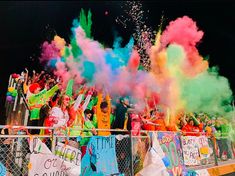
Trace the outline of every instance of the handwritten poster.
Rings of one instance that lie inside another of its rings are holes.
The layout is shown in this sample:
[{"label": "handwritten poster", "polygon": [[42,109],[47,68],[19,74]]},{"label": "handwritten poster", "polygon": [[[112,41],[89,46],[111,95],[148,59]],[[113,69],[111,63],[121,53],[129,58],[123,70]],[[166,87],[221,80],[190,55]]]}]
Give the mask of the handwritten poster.
[{"label": "handwritten poster", "polygon": [[182,136],[181,139],[183,153],[185,166],[186,165],[192,166],[195,165],[199,165],[200,163],[200,157],[198,145],[198,141],[197,137],[193,136]]},{"label": "handwritten poster", "polygon": [[91,137],[87,147],[86,153],[82,159],[82,171],[81,176],[100,175],[106,175],[117,174],[119,173],[118,168],[116,156],[115,145],[115,137],[116,136],[113,135],[106,137],[99,136],[95,136]]},{"label": "handwritten poster", "polygon": [[208,138],[205,136],[199,136],[198,138],[197,136],[197,141],[200,155],[200,159],[204,159],[209,158],[211,153],[213,153],[212,149],[210,149],[208,141]]},{"label": "handwritten poster", "polygon": [[56,156],[52,154],[44,154],[38,153],[40,154],[31,154],[30,157],[30,162],[29,167],[31,167],[29,170],[29,176],[37,176],[56,175],[63,175],[61,176],[69,175],[73,176],[77,175],[78,176],[79,174],[80,173],[74,174],[68,174],[70,173],[72,168],[71,166],[72,164],[63,160]]},{"label": "handwritten poster", "polygon": [[29,170],[29,176],[44,176],[51,175],[70,176],[79,176],[80,174],[80,167],[73,163],[65,160],[58,156],[55,156],[47,147],[47,146],[42,143],[41,140],[37,139],[36,142],[34,139],[33,146],[34,146],[33,151],[35,152],[30,155],[30,161],[28,166]]},{"label": "handwritten poster", "polygon": [[184,156],[185,165],[189,165],[191,166],[195,165],[199,165],[201,161],[202,160],[210,157],[211,153],[213,153],[212,149],[209,147],[208,138],[205,136],[182,136],[181,139],[182,143],[182,147]]},{"label": "handwritten poster", "polygon": [[180,175],[184,175],[184,173],[186,170],[183,159],[182,150],[181,146],[180,145],[180,138],[179,134],[172,132],[157,132],[158,140],[159,143],[163,151],[170,162],[167,168],[167,170],[170,176]]},{"label": "handwritten poster", "polygon": [[63,143],[58,142],[55,148],[55,155],[63,159],[64,160],[74,164],[79,167],[76,168],[78,169],[80,173],[81,171],[81,151],[76,148],[72,147],[68,145],[64,145]]}]

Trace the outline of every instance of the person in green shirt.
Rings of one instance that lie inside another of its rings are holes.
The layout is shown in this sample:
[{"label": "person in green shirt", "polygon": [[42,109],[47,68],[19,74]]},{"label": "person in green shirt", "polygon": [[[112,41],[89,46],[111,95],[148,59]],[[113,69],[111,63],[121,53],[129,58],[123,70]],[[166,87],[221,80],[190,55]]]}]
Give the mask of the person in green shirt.
[{"label": "person in green shirt", "polygon": [[38,121],[40,118],[39,114],[40,110],[41,107],[48,102],[53,95],[54,95],[57,90],[59,90],[59,86],[57,85],[56,85],[49,90],[45,89],[44,88],[41,92],[41,88],[39,84],[38,83],[34,83],[29,87],[30,91],[32,94],[28,99],[28,103],[30,110],[30,118],[29,125],[32,126],[38,126]]},{"label": "person in green shirt", "polygon": [[219,158],[221,158],[223,160],[231,159],[232,157],[232,149],[231,140],[229,138],[229,134],[232,129],[231,130],[231,126],[226,119],[218,119],[217,122],[215,128],[216,126],[217,133],[215,134],[216,138],[219,148]]},{"label": "person in green shirt", "polygon": [[[92,122],[96,129],[97,128],[98,128],[97,116],[95,114],[92,121]],[[112,125],[115,119],[115,117],[111,112],[110,117],[110,125]]]},{"label": "person in green shirt", "polygon": [[80,142],[81,149],[82,153],[82,158],[85,155],[86,151],[86,147],[88,143],[91,136],[96,135],[97,135],[97,132],[92,120],[93,120],[93,114],[94,114],[93,110],[87,109],[84,112],[84,123],[83,127],[82,138]]},{"label": "person in green shirt", "polygon": [[232,144],[230,139],[229,138],[229,134],[232,129],[230,124],[229,124],[227,120],[224,119],[223,123],[221,125],[221,135],[222,139],[220,140],[222,140],[223,154],[224,155],[226,155],[226,158],[224,159],[232,159]]}]

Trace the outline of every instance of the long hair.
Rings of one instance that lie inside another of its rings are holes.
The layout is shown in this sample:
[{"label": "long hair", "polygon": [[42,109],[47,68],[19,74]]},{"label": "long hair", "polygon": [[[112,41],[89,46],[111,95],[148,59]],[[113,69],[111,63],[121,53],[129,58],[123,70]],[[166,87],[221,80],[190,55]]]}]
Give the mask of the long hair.
[{"label": "long hair", "polygon": [[44,104],[40,109],[39,115],[40,119],[38,123],[40,123],[37,125],[42,126],[43,126],[44,120],[49,116],[50,106],[48,104]]},{"label": "long hair", "polygon": [[[64,96],[68,96],[65,94],[61,94],[61,96],[59,98],[58,103],[57,103],[59,107],[61,107],[63,103],[63,100]],[[68,110],[69,110],[70,106],[70,104],[65,108]],[[69,96],[68,97],[71,99]]]},{"label": "long hair", "polygon": [[94,111],[89,109],[86,109],[84,112],[85,115],[90,114],[91,114],[91,116],[90,120],[92,121],[94,116]]}]

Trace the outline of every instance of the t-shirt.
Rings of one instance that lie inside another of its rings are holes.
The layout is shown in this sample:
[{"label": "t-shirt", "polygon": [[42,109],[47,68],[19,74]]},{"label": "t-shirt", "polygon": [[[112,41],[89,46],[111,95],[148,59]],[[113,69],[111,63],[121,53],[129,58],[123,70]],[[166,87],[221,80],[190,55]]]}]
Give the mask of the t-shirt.
[{"label": "t-shirt", "polygon": [[80,142],[81,147],[82,146],[87,145],[87,144],[89,141],[89,137],[93,136],[92,132],[89,130],[90,131],[86,131],[86,129],[90,129],[95,128],[95,127],[92,122],[88,119],[85,119],[84,124],[84,130],[82,135],[84,136]]},{"label": "t-shirt", "polygon": [[53,107],[51,111],[51,116],[55,117],[55,118],[58,122],[58,123],[53,125],[53,127],[57,127],[66,126],[67,122],[69,119],[69,115],[67,109],[64,113],[61,109],[62,108],[57,107]]},{"label": "t-shirt", "polygon": [[155,130],[158,131],[166,131],[167,129],[166,128],[164,119],[160,118],[161,119],[157,119],[153,122],[158,125],[155,126]]},{"label": "t-shirt", "polygon": [[132,135],[136,136],[140,134],[141,126],[141,119],[139,115],[135,114],[131,114],[130,117],[131,115],[131,125]]},{"label": "t-shirt", "polygon": [[[99,93],[98,96],[98,101],[96,109],[97,124],[97,128],[100,129],[110,129],[111,125],[111,118],[110,120],[111,114],[111,101],[109,96],[107,94],[106,99],[107,104],[108,102],[108,111],[107,113],[103,113],[100,107],[102,100],[102,94]],[[106,131],[98,131],[98,135],[101,136],[106,136],[110,135],[110,131],[108,130]]]},{"label": "t-shirt", "polygon": [[224,137],[228,137],[229,135],[230,129],[231,129],[229,125],[226,124],[222,124],[221,127],[221,136]]},{"label": "t-shirt", "polygon": [[186,124],[182,129],[182,131],[186,132],[186,135],[191,136],[199,136],[200,135],[199,131],[200,133],[199,127],[190,125],[191,124]]},{"label": "t-shirt", "polygon": [[30,109],[31,109],[30,114],[30,120],[38,120],[39,118],[39,114],[41,106],[43,106],[48,100],[49,102],[49,98],[53,96],[55,92],[59,89],[58,85],[55,86],[49,90],[48,91],[45,89],[40,92],[37,94],[33,94],[29,97],[28,101]]},{"label": "t-shirt", "polygon": [[127,109],[123,104],[119,104],[116,106],[115,115],[115,120],[113,126],[114,130],[115,128],[119,129],[123,129],[124,127],[125,117],[127,110]]}]

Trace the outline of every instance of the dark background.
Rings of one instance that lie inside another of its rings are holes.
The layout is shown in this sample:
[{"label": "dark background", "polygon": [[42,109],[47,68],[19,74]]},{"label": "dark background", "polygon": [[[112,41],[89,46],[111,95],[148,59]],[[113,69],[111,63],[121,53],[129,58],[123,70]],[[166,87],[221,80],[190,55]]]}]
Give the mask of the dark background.
[{"label": "dark background", "polygon": [[[75,2],[77,1],[65,2],[61,1],[53,2],[36,1],[36,2],[25,1],[17,2],[12,1],[8,2],[0,2],[0,55],[1,59],[0,68],[0,122],[2,125],[4,118],[4,105],[9,75],[14,72],[19,73],[27,66],[31,73],[33,69],[38,70],[42,69],[38,61],[40,54],[40,45],[46,40],[51,40],[56,33],[68,41],[71,34],[72,19],[79,17],[81,7],[86,10],[91,9],[92,13],[93,27],[92,25],[94,39],[98,40],[108,46],[112,46],[113,38],[113,31],[116,30],[124,38],[124,42],[127,41],[133,32],[132,28],[125,29],[115,22],[116,17],[124,13],[120,6],[125,3],[122,1],[87,1]],[[148,18],[147,22],[155,29],[159,23],[163,13],[165,17],[165,21],[163,25],[163,30],[168,22],[184,15],[187,15],[195,20],[199,28],[205,33],[201,43],[198,45],[199,51],[203,56],[209,56],[210,66],[215,65],[219,66],[220,70],[220,74],[228,78],[232,89],[235,90],[235,75],[233,71],[234,64],[235,40],[235,11],[234,13],[235,5],[232,1],[224,0],[219,1],[215,0],[211,1],[207,0],[183,0],[179,1],[164,0],[160,1],[144,1],[143,4],[144,11],[149,10]],[[106,10],[109,15],[104,15]]]}]

